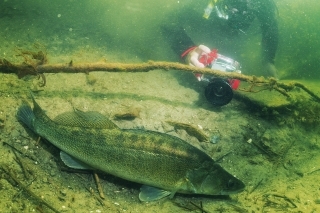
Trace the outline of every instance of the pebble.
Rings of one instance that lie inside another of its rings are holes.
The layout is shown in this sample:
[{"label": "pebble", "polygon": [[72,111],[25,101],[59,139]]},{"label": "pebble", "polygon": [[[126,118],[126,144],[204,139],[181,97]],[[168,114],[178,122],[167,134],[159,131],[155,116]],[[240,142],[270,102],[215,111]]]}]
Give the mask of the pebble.
[{"label": "pebble", "polygon": [[220,139],[220,136],[216,135],[215,135],[210,138],[210,142],[214,144],[218,143]]},{"label": "pebble", "polygon": [[20,136],[20,132],[18,130],[14,129],[13,131],[12,129],[11,136],[12,138],[16,138]]},{"label": "pebble", "polygon": [[63,190],[60,190],[60,194],[64,196],[65,196],[67,195],[67,191],[65,189],[61,189]]},{"label": "pebble", "polygon": [[48,183],[48,178],[46,177],[45,176],[42,180],[43,183]]},{"label": "pebble", "polygon": [[22,146],[27,146],[29,144],[27,140],[22,140],[21,143]]},{"label": "pebble", "polygon": [[52,176],[55,176],[56,174],[55,170],[52,169],[50,172],[51,177]]}]

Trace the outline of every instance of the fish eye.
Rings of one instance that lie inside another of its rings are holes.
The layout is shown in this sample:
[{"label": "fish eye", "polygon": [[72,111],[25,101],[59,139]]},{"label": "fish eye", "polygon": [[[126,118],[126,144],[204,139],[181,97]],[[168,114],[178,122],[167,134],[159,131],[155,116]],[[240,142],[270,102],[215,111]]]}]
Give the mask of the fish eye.
[{"label": "fish eye", "polygon": [[228,183],[227,184],[228,189],[229,188],[233,188],[235,184],[233,180],[229,179]]}]

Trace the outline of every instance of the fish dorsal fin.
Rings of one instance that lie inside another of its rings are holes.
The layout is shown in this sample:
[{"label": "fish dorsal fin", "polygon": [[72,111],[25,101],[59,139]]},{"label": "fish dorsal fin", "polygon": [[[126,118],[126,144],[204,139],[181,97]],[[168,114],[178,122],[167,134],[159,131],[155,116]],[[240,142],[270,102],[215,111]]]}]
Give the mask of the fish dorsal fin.
[{"label": "fish dorsal fin", "polygon": [[93,168],[88,165],[74,158],[66,153],[62,151],[60,153],[60,157],[64,164],[69,167],[75,169],[92,170],[92,169]]},{"label": "fish dorsal fin", "polygon": [[73,109],[75,110],[71,112],[66,112],[61,114],[56,117],[55,117],[54,121],[62,125],[78,127],[92,128],[105,129],[118,129],[117,125],[115,124],[105,116],[101,114],[98,112],[92,111],[84,112],[77,109]]},{"label": "fish dorsal fin", "polygon": [[171,192],[157,188],[145,185],[142,185],[140,189],[139,198],[140,200],[145,202],[149,201],[153,201],[158,200],[165,197],[170,195],[171,193]]}]

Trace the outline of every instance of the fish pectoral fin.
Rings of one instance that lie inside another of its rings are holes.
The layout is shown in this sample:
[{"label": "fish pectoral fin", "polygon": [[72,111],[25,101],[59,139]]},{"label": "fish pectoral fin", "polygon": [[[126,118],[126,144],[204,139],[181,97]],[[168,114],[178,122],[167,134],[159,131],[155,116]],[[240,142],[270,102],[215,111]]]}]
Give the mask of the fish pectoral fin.
[{"label": "fish pectoral fin", "polygon": [[93,168],[86,164],[73,157],[62,151],[60,153],[60,157],[64,164],[69,167],[75,169],[92,170],[93,170]]},{"label": "fish pectoral fin", "polygon": [[142,185],[140,189],[139,198],[140,200],[145,202],[149,201],[153,201],[158,200],[165,197],[170,195],[171,193],[171,192],[157,188],[145,185]]}]

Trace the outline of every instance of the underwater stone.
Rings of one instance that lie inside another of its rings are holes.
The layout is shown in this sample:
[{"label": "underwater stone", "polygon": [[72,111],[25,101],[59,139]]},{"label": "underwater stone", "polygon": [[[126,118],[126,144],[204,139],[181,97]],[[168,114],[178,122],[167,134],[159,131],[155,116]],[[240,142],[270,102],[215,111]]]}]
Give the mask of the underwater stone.
[{"label": "underwater stone", "polygon": [[220,139],[220,136],[216,135],[215,135],[210,138],[210,142],[214,144],[218,143]]},{"label": "underwater stone", "polygon": [[18,130],[14,129],[15,130],[12,130],[11,134],[10,134],[12,138],[16,138],[20,136],[20,132]]}]

